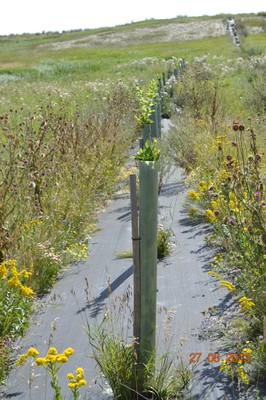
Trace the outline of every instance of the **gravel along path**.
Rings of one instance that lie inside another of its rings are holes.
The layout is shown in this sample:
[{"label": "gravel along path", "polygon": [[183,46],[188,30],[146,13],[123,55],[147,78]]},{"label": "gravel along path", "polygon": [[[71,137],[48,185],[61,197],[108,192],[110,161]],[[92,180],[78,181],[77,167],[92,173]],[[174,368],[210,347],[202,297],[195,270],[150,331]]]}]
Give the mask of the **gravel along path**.
[{"label": "gravel along path", "polygon": [[[218,314],[229,315],[233,301],[225,288],[221,288],[207,272],[213,256],[212,251],[206,246],[204,238],[210,231],[210,226],[206,224],[195,224],[187,217],[183,208],[186,192],[183,173],[179,168],[173,168],[162,188],[159,198],[159,221],[173,230],[175,246],[170,256],[158,263],[158,330],[158,352],[165,351],[164,346],[169,346],[166,350],[179,351],[185,363],[189,364],[190,359],[194,374],[187,399],[206,400],[241,399],[241,397],[219,371],[220,362],[215,362],[212,353],[223,354],[216,333],[220,330]],[[48,346],[54,345],[60,352],[71,346],[76,352],[60,370],[60,383],[63,393],[63,399],[72,399],[71,393],[67,386],[68,381],[66,374],[74,371],[78,367],[83,367],[88,386],[81,388],[81,399],[100,400],[111,399],[107,385],[102,383],[96,366],[92,358],[87,335],[84,331],[87,322],[93,326],[96,320],[100,323],[111,300],[129,292],[133,282],[133,272],[132,259],[118,259],[115,253],[131,249],[131,230],[129,193],[124,193],[117,196],[99,216],[98,229],[90,240],[90,251],[88,259],[64,270],[51,292],[43,299],[31,321],[31,325],[25,336],[18,344],[18,355],[27,351],[29,347],[36,347],[41,355],[46,353]],[[29,400],[52,400],[52,394],[47,376],[42,368],[31,365],[27,362],[23,367],[15,368],[11,373],[0,395],[1,399]],[[124,319],[124,331],[132,335],[130,309]],[[167,328],[168,332],[166,345],[165,333],[166,329],[162,322],[164,315],[160,310],[167,310],[168,322]],[[211,317],[207,319],[207,312],[210,307],[215,311]]]}]

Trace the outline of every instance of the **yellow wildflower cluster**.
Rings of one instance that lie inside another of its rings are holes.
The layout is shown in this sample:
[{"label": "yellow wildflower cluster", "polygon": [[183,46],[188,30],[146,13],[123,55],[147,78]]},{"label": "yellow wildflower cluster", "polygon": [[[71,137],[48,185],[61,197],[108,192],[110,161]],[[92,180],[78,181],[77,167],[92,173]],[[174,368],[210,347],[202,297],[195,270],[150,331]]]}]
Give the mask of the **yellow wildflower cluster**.
[{"label": "yellow wildflower cluster", "polygon": [[[253,351],[250,347],[244,347],[240,352],[240,357],[238,357],[238,361],[236,362],[226,360],[222,360],[221,363],[220,370],[225,372],[229,374],[232,378],[237,377],[238,381],[245,384],[249,384],[249,381],[248,376],[245,370],[244,365],[246,365],[246,363],[250,361],[250,356]],[[251,342],[247,341],[246,343],[247,345]]]},{"label": "yellow wildflower cluster", "polygon": [[88,248],[87,244],[83,243],[76,243],[66,248],[67,251],[76,258],[85,259],[87,259],[88,255]]},{"label": "yellow wildflower cluster", "polygon": [[189,218],[190,217],[192,218],[198,215],[198,210],[196,208],[192,207],[190,207],[188,211]]},{"label": "yellow wildflower cluster", "polygon": [[217,136],[216,137],[216,141],[219,141],[228,143],[228,139],[227,141],[228,138],[227,135],[219,135]]},{"label": "yellow wildflower cluster", "polygon": [[[213,182],[211,182],[209,183],[204,180],[201,180],[198,184],[197,182],[196,189],[198,190],[194,190],[192,189],[188,191],[188,195],[190,199],[195,200],[199,200],[204,194],[208,192],[209,188],[213,186]],[[195,182],[194,183],[195,185]]]},{"label": "yellow wildflower cluster", "polygon": [[75,389],[81,386],[85,386],[87,383],[85,379],[84,378],[84,370],[81,368],[77,368],[76,371],[76,378],[73,373],[66,374],[70,382],[68,383],[68,387],[71,389]]},{"label": "yellow wildflower cluster", "polygon": [[[247,384],[249,384],[249,380],[247,375],[244,370],[244,366],[243,365],[239,365],[236,369],[236,372],[239,380],[244,383]],[[240,364],[242,363],[240,362],[239,362]]]},{"label": "yellow wildflower cluster", "polygon": [[20,271],[18,271],[17,266],[17,261],[15,260],[9,260],[2,262],[0,265],[0,279],[6,280],[7,281],[7,285],[12,288],[18,288],[21,292],[23,296],[27,296],[29,297],[33,295],[34,293],[32,289],[30,287],[26,286],[22,283],[23,281],[28,279],[32,274],[33,273],[25,268],[24,268]]},{"label": "yellow wildflower cluster", "polygon": [[239,301],[240,304],[242,309],[241,312],[243,312],[251,310],[255,305],[255,304],[252,300],[252,299],[245,296],[244,296],[240,298]]},{"label": "yellow wildflower cluster", "polygon": [[201,170],[200,169],[198,166],[196,169],[191,171],[187,177],[185,179],[185,184],[188,185],[195,183],[197,178],[197,172]]},{"label": "yellow wildflower cluster", "polygon": [[233,212],[238,213],[239,213],[239,209],[240,205],[239,201],[238,201],[236,196],[235,196],[234,192],[231,191],[229,194],[229,207]]},{"label": "yellow wildflower cluster", "polygon": [[221,361],[220,371],[224,371],[226,372],[230,375],[232,375],[233,372],[232,367],[230,363],[227,363],[227,359],[226,361],[225,359]]},{"label": "yellow wildflower cluster", "polygon": [[207,273],[210,275],[214,276],[215,278],[220,279],[220,274],[214,271],[208,271]]},{"label": "yellow wildflower cluster", "polygon": [[224,198],[223,200],[223,198],[219,196],[219,198],[218,196],[215,200],[211,200],[210,203],[211,207],[213,210],[217,210],[221,208],[223,203]]},{"label": "yellow wildflower cluster", "polygon": [[[246,347],[242,349],[242,353],[249,354],[250,354],[254,351],[250,348],[248,348]],[[248,343],[247,341],[246,343]]]},{"label": "yellow wildflower cluster", "polygon": [[232,380],[235,377],[237,377],[240,382],[247,384],[249,384],[249,380],[244,368],[243,362],[240,359],[237,364],[231,363],[226,360],[222,360],[221,362],[220,371],[224,371],[226,373],[231,376]]},{"label": "yellow wildflower cluster", "polygon": [[195,200],[199,200],[200,198],[200,193],[199,193],[194,190],[189,190],[188,195],[190,199]]},{"label": "yellow wildflower cluster", "polygon": [[227,144],[229,143],[227,139],[227,135],[218,135],[220,136],[216,136],[216,141],[215,146],[212,147],[213,150],[222,150],[222,146]]},{"label": "yellow wildflower cluster", "polygon": [[118,177],[118,179],[127,179],[131,174],[135,174],[137,173],[137,169],[136,167],[132,167],[128,169],[127,170],[124,166],[121,171],[121,173]]},{"label": "yellow wildflower cluster", "polygon": [[[51,381],[50,383],[55,392],[55,399],[62,399],[61,388],[58,383],[58,372],[63,363],[66,363],[71,355],[74,354],[74,350],[70,347],[65,349],[62,353],[58,353],[57,349],[54,347],[50,347],[44,357],[39,357],[39,352],[35,347],[31,347],[26,354],[22,354],[17,361],[15,365],[21,365],[25,363],[30,356],[35,360],[36,365],[44,367],[49,373],[51,377]],[[84,378],[84,372],[82,368],[77,368],[76,373],[76,377],[71,373],[67,375],[69,381],[68,387],[71,389],[74,396],[74,400],[80,399],[78,388],[87,384]]]},{"label": "yellow wildflower cluster", "polygon": [[203,119],[199,119],[195,121],[195,124],[199,126],[204,125],[206,125],[206,123]]},{"label": "yellow wildflower cluster", "polygon": [[213,211],[209,209],[208,208],[205,212],[205,217],[208,222],[212,223],[216,222],[217,218],[217,217]]},{"label": "yellow wildflower cluster", "polygon": [[225,182],[230,176],[231,178],[231,173],[228,171],[224,169],[222,170],[220,170],[216,171],[215,176],[219,182]]},{"label": "yellow wildflower cluster", "polygon": [[224,257],[222,253],[218,253],[213,259],[213,261],[217,264],[223,261],[224,259]]},{"label": "yellow wildflower cluster", "polygon": [[27,231],[31,230],[32,227],[43,224],[43,221],[40,219],[36,219],[32,220],[28,223],[23,225],[22,227],[24,231]]},{"label": "yellow wildflower cluster", "polygon": [[21,365],[25,363],[29,357],[33,357],[34,358],[37,365],[43,366],[45,367],[54,364],[58,363],[61,364],[67,362],[69,357],[73,354],[74,354],[74,350],[72,348],[68,348],[63,351],[63,353],[58,354],[57,349],[53,347],[49,348],[45,357],[38,357],[39,353],[39,351],[35,348],[33,347],[29,349],[27,353],[21,355],[17,361],[16,360],[16,365]]},{"label": "yellow wildflower cluster", "polygon": [[223,287],[225,287],[230,290],[233,291],[235,289],[235,285],[229,281],[223,280],[220,282],[220,286]]},{"label": "yellow wildflower cluster", "polygon": [[203,180],[199,182],[197,186],[199,193],[201,194],[207,191],[211,185],[210,183],[210,185],[205,181]]}]

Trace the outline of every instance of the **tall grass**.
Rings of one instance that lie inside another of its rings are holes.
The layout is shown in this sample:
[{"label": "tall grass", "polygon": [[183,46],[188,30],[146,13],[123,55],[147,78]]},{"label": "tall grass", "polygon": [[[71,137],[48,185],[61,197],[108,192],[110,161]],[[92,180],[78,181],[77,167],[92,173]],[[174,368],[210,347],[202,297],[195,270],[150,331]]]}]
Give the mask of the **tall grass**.
[{"label": "tall grass", "polygon": [[[143,400],[152,399],[164,400],[179,399],[185,398],[184,393],[187,388],[191,378],[191,371],[183,362],[180,354],[175,354],[169,349],[164,349],[161,354],[152,353],[148,361],[145,365],[140,365],[138,362],[136,349],[138,344],[136,338],[132,338],[132,334],[130,328],[132,324],[132,290],[129,286],[122,296],[116,296],[110,291],[109,303],[103,321],[99,324],[92,326],[87,322],[86,331],[92,351],[92,355],[95,360],[100,371],[111,388],[114,399],[128,400],[133,399]],[[171,334],[171,325],[168,311],[164,310],[166,313],[161,329],[164,333],[163,341],[168,344]]]},{"label": "tall grass", "polygon": [[[261,78],[266,64],[260,59],[249,60],[241,57],[234,62],[230,61],[227,67],[223,66],[219,74],[219,80],[217,84],[217,65],[209,64],[206,58],[197,59],[188,69],[185,79],[178,81],[175,100],[182,111],[175,120],[175,126],[169,134],[168,139],[176,160],[189,174],[187,180],[189,187],[187,205],[188,213],[191,217],[205,220],[213,225],[213,233],[207,241],[218,249],[209,271],[235,298],[238,306],[232,313],[231,320],[223,334],[236,352],[252,354],[252,360],[249,365],[241,361],[236,365],[231,361],[221,366],[221,370],[237,380],[239,384],[245,386],[265,378],[265,336],[264,320],[266,313],[265,284],[266,280],[265,265],[265,211],[266,202],[264,190],[266,166],[264,156],[266,150],[264,137],[265,127],[265,109],[262,95],[264,84]],[[238,79],[228,87],[224,82],[228,82],[236,73],[238,77],[249,76],[249,80],[243,83]],[[239,321],[243,322],[235,337],[235,324],[240,325]],[[225,98],[228,103],[229,108],[224,107]],[[231,118],[234,112],[237,118]]]},{"label": "tall grass", "polygon": [[[29,108],[23,103],[20,108],[11,108],[0,116],[0,144],[1,148],[0,171],[0,194],[1,198],[0,219],[0,305],[1,312],[0,325],[0,338],[11,338],[23,334],[27,325],[34,294],[40,296],[47,292],[57,277],[60,270],[72,261],[87,258],[87,247],[88,235],[93,231],[97,212],[114,193],[117,180],[136,133],[136,124],[134,118],[135,101],[129,88],[120,82],[94,94],[94,103],[73,103],[67,94],[54,88],[40,96],[39,104]],[[0,351],[6,352],[4,345]]]}]

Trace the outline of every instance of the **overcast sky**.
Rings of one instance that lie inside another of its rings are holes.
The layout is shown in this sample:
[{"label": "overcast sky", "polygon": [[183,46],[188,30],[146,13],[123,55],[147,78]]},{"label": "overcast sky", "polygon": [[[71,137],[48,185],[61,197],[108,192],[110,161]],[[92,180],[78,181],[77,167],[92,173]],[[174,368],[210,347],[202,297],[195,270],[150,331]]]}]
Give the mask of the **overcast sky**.
[{"label": "overcast sky", "polygon": [[29,33],[78,29],[94,28],[117,25],[154,18],[174,18],[181,15],[193,16],[212,15],[223,13],[244,13],[266,11],[266,0],[148,0],[2,0],[1,8],[0,35],[5,35],[13,33]]}]

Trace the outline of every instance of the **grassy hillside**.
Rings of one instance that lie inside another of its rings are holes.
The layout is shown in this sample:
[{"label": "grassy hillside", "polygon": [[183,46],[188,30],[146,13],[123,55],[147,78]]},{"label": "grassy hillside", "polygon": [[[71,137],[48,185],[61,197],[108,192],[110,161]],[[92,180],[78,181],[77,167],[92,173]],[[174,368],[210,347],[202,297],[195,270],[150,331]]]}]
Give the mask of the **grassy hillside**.
[{"label": "grassy hillside", "polygon": [[[189,18],[185,17],[168,20],[152,20],[108,28],[59,33],[29,34],[0,37],[0,70],[2,74],[17,74],[38,79],[49,79],[60,76],[75,74],[76,78],[80,77],[90,80],[101,79],[106,77],[115,76],[124,78],[132,74],[132,63],[147,57],[157,57],[161,59],[172,56],[184,58],[189,61],[196,56],[218,53],[227,57],[233,56],[237,51],[234,47],[226,29],[226,15],[214,17]],[[259,33],[263,31],[264,18],[257,16],[241,16],[241,25],[245,25],[246,31],[250,32],[247,46],[254,46],[258,36],[259,47],[265,50],[265,44],[259,40]]]}]

